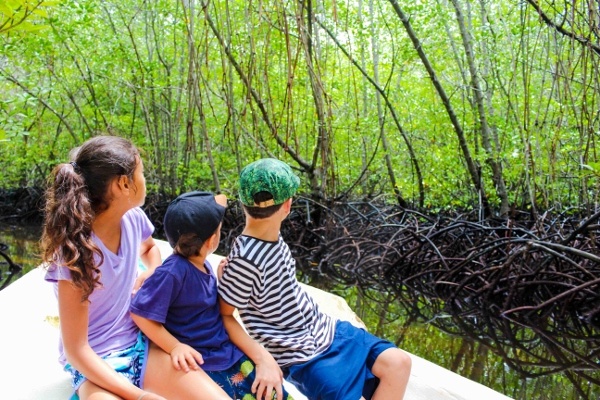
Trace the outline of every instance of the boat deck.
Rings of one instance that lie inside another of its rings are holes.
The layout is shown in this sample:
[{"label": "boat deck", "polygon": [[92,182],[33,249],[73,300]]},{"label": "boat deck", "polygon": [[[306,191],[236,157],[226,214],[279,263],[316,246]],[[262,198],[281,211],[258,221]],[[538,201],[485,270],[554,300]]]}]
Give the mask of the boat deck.
[{"label": "boat deck", "polygon": [[[41,400],[68,399],[71,393],[68,375],[63,371],[58,363],[58,311],[52,285],[43,281],[43,271],[39,268],[29,272],[0,292],[0,378],[0,399],[13,400]],[[508,397],[432,363],[420,357],[411,354],[413,365],[405,400],[510,400]],[[309,286],[305,286],[324,311],[361,327],[361,322],[342,298]],[[286,382],[286,387],[295,399],[306,399],[290,384]],[[166,242],[159,241],[163,257],[171,252]],[[212,265],[218,265],[219,256],[212,256]]]}]

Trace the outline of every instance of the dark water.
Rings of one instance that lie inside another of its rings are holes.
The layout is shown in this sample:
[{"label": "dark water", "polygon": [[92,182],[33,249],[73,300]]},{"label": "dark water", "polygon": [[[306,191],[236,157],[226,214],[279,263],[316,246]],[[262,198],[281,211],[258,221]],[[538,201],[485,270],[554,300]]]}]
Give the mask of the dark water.
[{"label": "dark water", "polygon": [[39,246],[39,241],[41,234],[41,228],[38,226],[29,226],[0,224],[0,244],[4,245],[0,249],[8,258],[0,257],[0,287],[17,279],[25,273],[38,266],[41,262]]},{"label": "dark water", "polygon": [[[584,399],[600,399],[600,387],[593,385],[585,385],[587,389],[585,394],[577,393],[572,382],[563,374],[553,374],[533,379],[522,378],[507,367],[500,357],[494,355],[490,349],[473,341],[445,334],[434,327],[426,324],[407,321],[406,315],[387,313],[382,321],[381,314],[377,307],[361,304],[363,312],[361,316],[371,331],[378,331],[378,334],[396,342],[398,346],[414,354],[518,400],[532,399],[547,400]],[[41,230],[39,226],[14,226],[0,223],[0,243],[8,246],[4,251],[14,263],[22,267],[21,271],[11,276],[13,281],[40,264],[39,245]],[[357,298],[357,293],[351,289],[340,289],[335,293],[345,298],[350,305],[358,307],[361,300]],[[4,261],[0,266],[0,287],[11,275],[8,264]]]}]

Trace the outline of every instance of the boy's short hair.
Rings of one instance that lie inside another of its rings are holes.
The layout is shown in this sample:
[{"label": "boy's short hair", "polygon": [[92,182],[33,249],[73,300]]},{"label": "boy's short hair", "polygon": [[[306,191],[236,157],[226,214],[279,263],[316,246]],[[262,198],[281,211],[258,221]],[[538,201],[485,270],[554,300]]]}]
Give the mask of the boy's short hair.
[{"label": "boy's short hair", "polygon": [[[213,194],[209,192],[193,191],[181,195],[171,202],[168,207],[164,217],[163,224],[166,236],[171,247],[175,248],[181,239],[185,239],[186,243],[200,241],[200,245],[214,234],[217,230],[223,219],[225,212],[225,207],[217,203]],[[197,240],[193,240],[194,236]]]},{"label": "boy's short hair", "polygon": [[271,158],[264,158],[247,165],[240,173],[239,183],[240,199],[243,205],[249,208],[269,208],[275,206],[279,206],[295,194],[300,182],[299,177],[294,174],[289,165],[279,160]]},{"label": "boy's short hair", "polygon": [[184,258],[188,258],[194,256],[198,256],[201,254],[201,250],[205,240],[200,239],[195,233],[185,233],[181,235],[173,248],[174,253],[178,254]]},{"label": "boy's short hair", "polygon": [[[279,204],[264,207],[251,207],[244,205],[243,206],[249,216],[255,219],[262,219],[271,217],[273,215],[282,207],[283,203]],[[274,198],[270,193],[266,192],[258,192],[254,197],[256,203],[268,202]]]}]

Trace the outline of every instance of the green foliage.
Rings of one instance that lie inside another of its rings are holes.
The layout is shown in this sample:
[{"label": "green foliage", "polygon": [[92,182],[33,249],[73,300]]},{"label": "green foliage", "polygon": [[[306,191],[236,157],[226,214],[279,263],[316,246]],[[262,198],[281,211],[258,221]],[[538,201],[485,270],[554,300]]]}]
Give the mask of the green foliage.
[{"label": "green foliage", "polygon": [[[64,2],[12,0],[2,4],[2,27],[12,27],[2,46],[0,68],[0,138],[9,169],[0,180],[0,186],[10,186],[18,182],[42,182],[50,165],[86,138],[103,132],[131,137],[145,152],[150,187],[175,192],[201,186],[235,192],[235,176],[244,164],[262,156],[282,157],[302,175],[303,190],[332,198],[346,194],[355,197],[383,195],[392,199],[392,177],[404,197],[416,205],[424,188],[424,207],[435,209],[478,206],[479,199],[454,127],[400,20],[387,2],[337,2],[312,11],[316,19],[308,22],[307,11],[294,2],[213,2],[205,9],[187,2],[81,1],[68,0]],[[493,157],[501,163],[510,203],[518,207],[564,207],[594,200],[598,166],[595,132],[599,131],[596,54],[548,28],[529,7],[508,2],[463,6],[474,45],[476,63],[485,84],[485,114],[498,139]],[[456,114],[491,204],[500,204],[480,130],[480,122],[455,12],[449,1],[401,3]],[[584,24],[585,13],[571,13],[577,34],[585,38],[591,34]],[[28,30],[26,23],[49,27],[37,35],[12,35],[17,29]],[[310,47],[301,40],[306,29],[312,29]],[[561,14],[542,4],[552,19]],[[389,102],[372,86],[375,79]],[[407,139],[416,157],[410,160]],[[419,165],[422,182],[416,174],[415,162]]]},{"label": "green foliage", "polygon": [[36,32],[47,27],[39,22],[48,17],[48,12],[47,8],[58,5],[60,2],[56,0],[3,0],[0,4],[0,32],[5,34],[10,31],[13,33],[25,33]]}]

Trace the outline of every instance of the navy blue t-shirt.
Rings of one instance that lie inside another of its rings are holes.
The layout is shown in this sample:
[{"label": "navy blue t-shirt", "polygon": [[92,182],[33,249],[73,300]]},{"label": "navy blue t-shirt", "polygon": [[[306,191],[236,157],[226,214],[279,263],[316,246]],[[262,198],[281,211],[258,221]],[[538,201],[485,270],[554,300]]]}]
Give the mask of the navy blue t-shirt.
[{"label": "navy blue t-shirt", "polygon": [[174,254],[167,258],[145,282],[132,300],[131,311],[135,314],[162,324],[177,339],[200,352],[204,360],[203,369],[209,371],[219,371],[229,368],[242,357],[243,353],[231,342],[225,329],[219,309],[217,281],[210,265],[205,261],[206,273],[202,272],[184,257]]}]

